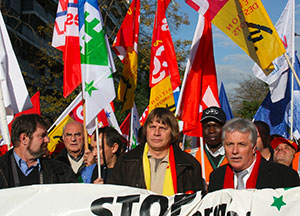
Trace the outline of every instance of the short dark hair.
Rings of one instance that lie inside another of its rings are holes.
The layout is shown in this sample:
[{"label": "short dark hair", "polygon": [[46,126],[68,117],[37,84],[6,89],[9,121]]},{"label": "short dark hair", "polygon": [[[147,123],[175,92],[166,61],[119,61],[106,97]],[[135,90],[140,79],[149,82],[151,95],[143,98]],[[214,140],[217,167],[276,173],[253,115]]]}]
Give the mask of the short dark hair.
[{"label": "short dark hair", "polygon": [[147,127],[150,123],[154,121],[154,119],[158,122],[160,122],[165,125],[169,126],[171,129],[171,138],[170,145],[177,144],[177,143],[179,136],[179,128],[178,123],[174,115],[171,111],[166,108],[158,107],[160,108],[156,108],[153,110],[151,112],[148,116],[143,127],[143,133],[146,138],[147,136]]},{"label": "short dark hair", "polygon": [[[106,144],[110,147],[112,147],[114,143],[117,143],[119,146],[117,151],[115,154],[118,156],[125,151],[126,147],[126,143],[123,138],[115,128],[111,127],[102,127],[104,128],[99,128],[99,134],[103,133],[102,134],[104,135],[102,136],[106,138]],[[94,136],[94,141],[96,141],[96,136]],[[95,130],[93,134],[93,135],[96,134]]]},{"label": "short dark hair", "polygon": [[11,129],[11,141],[14,147],[18,147],[20,143],[20,134],[25,133],[28,137],[32,138],[33,133],[35,132],[38,126],[47,129],[49,125],[48,121],[43,117],[37,114],[24,114],[19,116],[13,121]]},{"label": "short dark hair", "polygon": [[254,123],[258,131],[261,138],[262,142],[264,148],[268,148],[269,147],[271,142],[270,129],[268,124],[262,121],[254,121]]}]

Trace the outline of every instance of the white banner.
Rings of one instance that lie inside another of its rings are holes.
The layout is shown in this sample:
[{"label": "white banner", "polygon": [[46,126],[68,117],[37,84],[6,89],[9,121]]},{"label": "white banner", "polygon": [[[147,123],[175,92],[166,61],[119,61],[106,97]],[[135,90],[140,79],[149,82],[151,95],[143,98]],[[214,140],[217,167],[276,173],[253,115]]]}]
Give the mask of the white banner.
[{"label": "white banner", "polygon": [[281,189],[274,190],[270,189],[256,190],[236,190],[230,189],[218,191],[207,195],[201,199],[200,192],[191,195],[177,194],[169,197],[158,195],[149,191],[135,188],[111,185],[77,184],[57,184],[55,185],[37,185],[0,190],[0,207],[2,216],[9,215],[11,216],[16,215],[44,216],[51,215],[59,216],[106,215],[120,215],[129,216],[133,215],[154,216],[158,215],[211,216],[228,216],[283,215],[294,216],[299,215],[300,201],[299,197],[300,191],[300,187],[287,190]]}]

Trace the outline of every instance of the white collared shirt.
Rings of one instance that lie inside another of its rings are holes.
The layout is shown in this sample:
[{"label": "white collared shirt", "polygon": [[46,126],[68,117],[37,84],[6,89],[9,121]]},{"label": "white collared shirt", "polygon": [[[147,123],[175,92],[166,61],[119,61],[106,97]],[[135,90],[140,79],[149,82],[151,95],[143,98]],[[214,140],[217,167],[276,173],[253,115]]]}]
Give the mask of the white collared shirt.
[{"label": "white collared shirt", "polygon": [[[250,166],[250,168],[249,166],[246,170],[249,172],[243,177],[243,181],[246,188],[247,179],[248,180],[250,176],[253,169],[254,165],[256,161],[256,157],[255,155],[255,159]],[[234,172],[234,188],[238,187],[237,186],[237,179],[236,172]]]},{"label": "white collared shirt", "polygon": [[208,152],[214,157],[216,157],[220,155],[223,155],[221,156],[225,155],[225,151],[223,145],[221,145],[221,146],[217,151],[213,152],[208,148],[207,144],[205,144],[205,147]]}]

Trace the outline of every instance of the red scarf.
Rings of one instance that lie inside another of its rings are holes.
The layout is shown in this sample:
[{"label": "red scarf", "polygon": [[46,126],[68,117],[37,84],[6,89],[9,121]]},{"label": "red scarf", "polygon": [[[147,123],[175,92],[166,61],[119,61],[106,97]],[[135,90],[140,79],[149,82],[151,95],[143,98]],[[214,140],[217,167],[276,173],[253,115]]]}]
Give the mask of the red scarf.
[{"label": "red scarf", "polygon": [[[256,151],[256,160],[249,178],[248,179],[246,183],[246,189],[255,188],[258,175],[259,168],[261,160],[261,156],[260,152]],[[226,170],[225,174],[224,181],[223,189],[228,188],[234,188],[234,175],[232,167],[228,164]]]}]

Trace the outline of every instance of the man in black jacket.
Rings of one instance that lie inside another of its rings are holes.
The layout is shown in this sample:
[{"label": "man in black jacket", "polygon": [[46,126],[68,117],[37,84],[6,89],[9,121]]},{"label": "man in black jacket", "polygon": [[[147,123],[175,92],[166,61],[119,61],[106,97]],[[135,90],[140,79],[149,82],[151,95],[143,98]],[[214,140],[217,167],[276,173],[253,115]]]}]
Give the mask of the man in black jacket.
[{"label": "man in black jacket", "polygon": [[26,115],[21,115],[14,120],[11,131],[11,140],[14,148],[7,152],[4,156],[0,157],[0,188],[6,188],[29,185],[36,184],[65,183],[72,182],[76,182],[76,178],[71,169],[61,162],[47,159],[43,157],[47,145],[49,141],[49,138],[47,132],[47,123],[44,118],[36,114],[30,114]]},{"label": "man in black jacket", "polygon": [[256,149],[257,133],[256,127],[251,121],[240,118],[236,118],[229,121],[223,126],[222,139],[225,150],[225,154],[229,164],[220,167],[212,172],[210,176],[210,183],[207,190],[210,192],[226,188],[244,189],[253,188],[259,189],[266,188],[279,188],[299,186],[299,177],[295,171],[285,166],[271,162],[266,161]]},{"label": "man in black jacket", "polygon": [[178,193],[191,193],[197,191],[204,190],[203,181],[200,164],[198,162],[194,157],[180,150],[176,144],[179,136],[179,130],[177,121],[172,112],[164,108],[155,108],[149,115],[143,127],[143,134],[145,135],[146,141],[145,145],[140,145],[131,151],[120,157],[112,172],[112,178],[108,181],[110,183],[148,189],[157,193],[169,196]]}]

